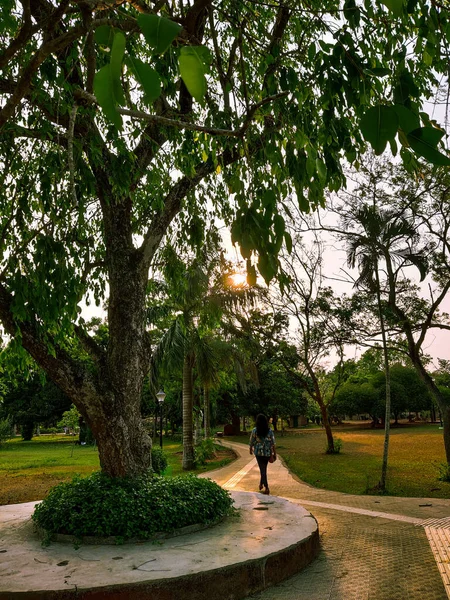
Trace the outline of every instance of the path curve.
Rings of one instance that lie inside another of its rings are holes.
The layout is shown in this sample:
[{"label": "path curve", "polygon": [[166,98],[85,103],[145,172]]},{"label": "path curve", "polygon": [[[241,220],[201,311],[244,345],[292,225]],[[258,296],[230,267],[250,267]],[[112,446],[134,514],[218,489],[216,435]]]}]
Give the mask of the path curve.
[{"label": "path curve", "polygon": [[[318,519],[321,536],[322,551],[319,558],[298,575],[276,587],[251,597],[260,600],[406,600],[450,600],[450,499],[408,498],[384,496],[360,496],[319,489],[300,481],[289,472],[281,459],[269,465],[268,477],[271,493],[306,507]],[[256,491],[259,483],[259,473],[256,462],[248,453],[248,445],[222,440],[223,445],[232,448],[238,456],[237,461],[220,470],[206,475],[227,489],[235,491]]]}]

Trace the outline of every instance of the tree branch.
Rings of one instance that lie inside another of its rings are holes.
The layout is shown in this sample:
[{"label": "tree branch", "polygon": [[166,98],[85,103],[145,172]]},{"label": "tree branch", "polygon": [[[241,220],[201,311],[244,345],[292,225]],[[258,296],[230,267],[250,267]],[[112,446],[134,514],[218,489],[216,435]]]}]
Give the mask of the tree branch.
[{"label": "tree branch", "polygon": [[87,332],[83,328],[78,325],[74,325],[74,330],[79,340],[83,347],[89,355],[95,362],[103,364],[106,359],[106,354],[103,350]]},{"label": "tree branch", "polygon": [[[121,114],[142,120],[158,123],[162,125],[182,129],[197,131],[216,136],[224,136],[242,138],[249,127],[258,109],[265,105],[286,97],[289,95],[290,91],[284,91],[273,95],[268,96],[259,102],[251,106],[248,112],[245,116],[244,121],[240,128],[233,130],[202,126],[197,124],[152,114],[146,113],[142,111],[118,108],[117,111]],[[83,99],[98,105],[97,98],[93,95],[88,93],[81,89],[77,89],[74,93],[75,98]]]},{"label": "tree branch", "polygon": [[33,31],[31,17],[30,0],[22,0],[23,10],[23,24],[17,36],[12,41],[8,47],[0,55],[0,69],[4,67],[12,58],[25,44],[29,40],[32,35]]},{"label": "tree branch", "polygon": [[84,26],[77,26],[68,32],[48,42],[44,42],[38,50],[33,55],[18,81],[14,92],[0,111],[0,130],[8,120],[14,113],[17,106],[30,90],[32,85],[32,77],[39,67],[50,54],[59,52],[65,48],[83,34],[87,32]]},{"label": "tree branch", "polygon": [[66,393],[72,398],[76,397],[78,401],[77,406],[85,406],[86,398],[96,393],[94,383],[88,372],[79,365],[62,349],[58,345],[46,331],[46,343],[40,339],[38,327],[29,322],[19,322],[15,320],[12,309],[13,297],[1,283],[0,285],[0,319],[7,333],[13,337],[20,336],[21,345],[49,375],[54,382]]},{"label": "tree branch", "polygon": [[[182,200],[207,176],[215,172],[217,166],[210,158],[208,161],[199,164],[195,170],[196,174],[194,177],[185,176],[175,184],[167,195],[164,201],[164,210],[158,215],[156,215],[148,231],[140,248],[144,262],[149,265],[158,247],[170,224],[180,210]],[[243,158],[237,145],[235,148],[225,150],[217,159],[219,164],[223,167],[227,166]],[[265,137],[262,133],[253,143],[249,145],[247,156],[251,156],[260,150],[263,146],[265,142]]]}]

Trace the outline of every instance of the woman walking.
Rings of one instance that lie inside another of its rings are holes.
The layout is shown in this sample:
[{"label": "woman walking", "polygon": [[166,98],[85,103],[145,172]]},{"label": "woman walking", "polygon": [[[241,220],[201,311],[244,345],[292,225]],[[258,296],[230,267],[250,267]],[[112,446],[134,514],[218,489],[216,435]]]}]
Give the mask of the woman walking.
[{"label": "woman walking", "polygon": [[260,481],[259,490],[261,491],[263,487],[265,488],[263,493],[268,494],[270,493],[267,478],[267,466],[270,458],[273,454],[273,460],[276,460],[276,456],[275,439],[273,431],[270,428],[267,419],[263,414],[259,414],[256,418],[256,424],[251,433],[249,444],[249,453],[255,455],[260,471]]}]

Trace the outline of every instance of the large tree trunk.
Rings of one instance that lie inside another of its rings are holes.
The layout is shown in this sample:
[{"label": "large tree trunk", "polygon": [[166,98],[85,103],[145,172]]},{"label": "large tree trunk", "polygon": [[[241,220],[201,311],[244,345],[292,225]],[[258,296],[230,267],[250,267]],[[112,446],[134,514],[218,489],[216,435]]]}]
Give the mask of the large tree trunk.
[{"label": "large tree trunk", "polygon": [[110,197],[107,203],[104,199],[106,259],[109,287],[108,317],[109,331],[108,348],[106,352],[80,327],[75,327],[75,334],[93,361],[75,359],[47,333],[41,333],[38,320],[15,321],[12,310],[13,296],[0,285],[0,317],[7,332],[14,337],[20,329],[22,345],[79,409],[97,442],[102,470],[110,476],[136,476],[145,472],[151,464],[151,440],[142,426],[140,406],[144,378],[148,370],[151,348],[146,336],[145,327],[146,288],[148,276],[148,265],[134,249],[130,229],[130,203],[115,204]]},{"label": "large tree trunk", "polygon": [[190,355],[186,354],[183,365],[183,453],[182,466],[184,470],[190,470],[194,468],[194,457],[193,428],[193,362]]},{"label": "large tree trunk", "polygon": [[136,408],[135,403],[128,403],[121,398],[111,398],[111,402],[102,402],[108,409],[93,417],[89,410],[85,418],[91,428],[98,446],[101,470],[111,476],[117,477],[128,476],[137,476],[147,471],[151,464],[151,440],[143,426],[139,406]]},{"label": "large tree trunk", "polygon": [[146,471],[151,466],[151,441],[142,424],[140,405],[144,379],[149,366],[150,348],[146,343],[145,323],[146,291],[149,267],[133,247],[131,233],[131,202],[126,199],[112,208],[105,208],[105,233],[109,288],[108,313],[109,337],[106,361],[107,388],[101,401],[102,411],[93,413],[91,406],[87,407],[86,418],[94,433],[98,444],[102,470],[113,476],[136,476]]},{"label": "large tree trunk", "polygon": [[444,446],[447,464],[450,464],[450,407],[441,393],[434,380],[428,373],[425,368],[420,357],[416,352],[410,352],[409,354],[413,364],[418,373],[437,403],[442,417]]},{"label": "large tree trunk", "polygon": [[321,414],[323,424],[325,429],[327,440],[327,450],[326,448],[327,453],[334,453],[334,441],[331,427],[328,414],[327,407],[320,396],[316,400],[319,406]]}]

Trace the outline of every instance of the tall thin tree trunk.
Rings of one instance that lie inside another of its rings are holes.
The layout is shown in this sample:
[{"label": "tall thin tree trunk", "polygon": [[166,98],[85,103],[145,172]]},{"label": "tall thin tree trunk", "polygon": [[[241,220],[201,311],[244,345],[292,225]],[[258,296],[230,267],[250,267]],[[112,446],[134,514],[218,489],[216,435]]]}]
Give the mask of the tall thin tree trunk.
[{"label": "tall thin tree trunk", "polygon": [[193,429],[193,376],[192,357],[188,354],[186,354],[184,359],[183,368],[183,453],[182,466],[184,470],[190,470],[194,468],[194,452]]},{"label": "tall thin tree trunk", "polygon": [[210,418],[210,391],[208,386],[205,386],[204,391],[204,437],[208,439],[211,435]]},{"label": "tall thin tree trunk", "polygon": [[323,424],[325,429],[327,440],[327,453],[334,454],[334,440],[330,423],[329,422],[329,418],[327,408],[322,399],[316,401],[318,402],[321,414]]},{"label": "tall thin tree trunk", "polygon": [[385,392],[386,397],[385,414],[385,430],[382,465],[380,482],[378,487],[382,491],[386,491],[386,485],[389,447],[390,433],[391,401],[390,369],[385,326],[382,310],[381,301],[380,284],[378,271],[376,268],[377,294],[377,299],[382,340],[384,361],[384,366],[386,387]]}]

